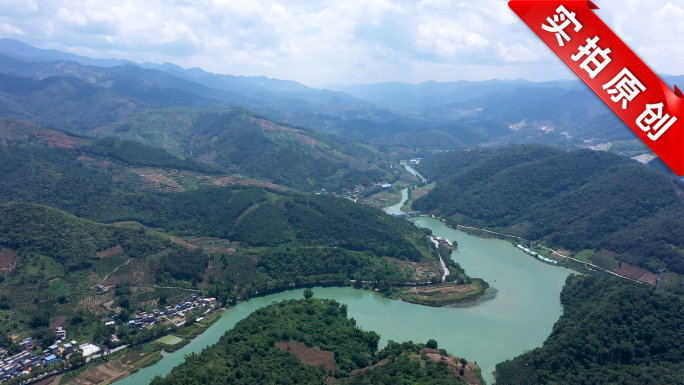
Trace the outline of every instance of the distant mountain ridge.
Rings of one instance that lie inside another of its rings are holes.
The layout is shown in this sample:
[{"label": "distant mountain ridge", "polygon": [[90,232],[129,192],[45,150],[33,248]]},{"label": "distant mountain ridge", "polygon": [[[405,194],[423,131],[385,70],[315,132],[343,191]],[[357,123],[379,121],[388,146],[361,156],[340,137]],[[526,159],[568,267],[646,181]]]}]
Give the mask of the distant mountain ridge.
[{"label": "distant mountain ridge", "polygon": [[[0,73],[45,82],[41,85],[25,83],[20,87],[40,94],[12,94],[6,86],[22,82],[4,77],[0,81],[6,95],[0,95],[0,115],[47,125],[52,124],[71,131],[99,130],[111,125],[146,124],[161,135],[159,127],[169,123],[175,131],[185,129],[200,110],[245,107],[270,120],[354,139],[394,155],[407,151],[453,150],[478,146],[497,147],[513,143],[543,143],[568,148],[597,146],[629,156],[640,155],[646,151],[637,138],[585,85],[578,81],[533,82],[524,80],[504,80],[443,82],[429,81],[414,85],[396,82],[315,89],[293,81],[255,77],[214,74],[198,68],[185,69],[173,64],[138,63],[104,59],[93,59],[52,50],[41,50],[15,40],[0,39]],[[118,135],[147,143],[161,140],[168,149],[180,144],[157,137],[128,137],[123,127]],[[681,82],[684,76],[662,76],[668,84]],[[168,120],[168,116],[180,117],[180,121]],[[48,78],[72,79],[59,82]],[[151,116],[166,115],[162,120]]]},{"label": "distant mountain ridge", "polygon": [[137,64],[129,60],[109,59],[94,59],[87,57],[64,52],[56,50],[46,50],[33,47],[18,40],[3,38],[0,41],[0,52],[13,57],[28,61],[64,61],[62,60],[77,61],[85,65],[96,65],[106,67],[123,65],[128,64]]},{"label": "distant mountain ridge", "polygon": [[270,93],[282,93],[281,97],[288,93],[300,93],[295,96],[311,99],[305,92],[312,92],[317,95],[323,95],[330,98],[337,97],[347,101],[359,103],[354,98],[341,92],[313,89],[295,81],[274,79],[263,76],[249,77],[217,74],[205,71],[199,68],[186,69],[170,63],[159,64],[147,62],[142,64],[127,60],[109,59],[95,59],[54,50],[42,50],[18,41],[4,38],[0,40],[0,53],[15,58],[31,62],[43,62],[70,61],[79,63],[86,66],[113,67],[124,67],[131,71],[131,66],[147,70],[156,70],[216,89],[237,92],[248,95],[270,95]]}]

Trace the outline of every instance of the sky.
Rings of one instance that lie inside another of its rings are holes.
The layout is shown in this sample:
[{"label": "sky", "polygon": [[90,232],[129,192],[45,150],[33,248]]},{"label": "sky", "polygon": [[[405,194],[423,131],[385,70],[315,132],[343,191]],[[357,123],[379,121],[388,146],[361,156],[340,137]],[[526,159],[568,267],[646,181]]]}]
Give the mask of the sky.
[{"label": "sky", "polygon": [[[429,0],[413,1],[391,0],[345,0],[323,1],[299,0],[113,0],[0,0],[0,37],[13,38],[42,49],[53,49],[96,58],[128,59],[138,62],[173,63],[185,68],[198,67],[217,73],[296,80],[310,86],[374,83],[392,81],[416,83],[428,80],[445,81],[503,79],[526,79],[536,81],[576,78],[574,74],[550,51],[508,7],[505,0]],[[597,13],[655,72],[676,75],[684,74],[684,0],[593,0],[600,7]]]}]

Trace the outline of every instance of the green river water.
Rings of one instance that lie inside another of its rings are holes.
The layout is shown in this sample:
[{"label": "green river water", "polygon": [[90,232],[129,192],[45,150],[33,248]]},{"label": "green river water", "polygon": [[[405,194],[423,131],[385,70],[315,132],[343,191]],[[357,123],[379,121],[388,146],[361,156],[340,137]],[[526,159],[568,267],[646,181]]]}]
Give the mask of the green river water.
[{"label": "green river water", "polygon": [[[492,384],[495,365],[507,359],[511,359],[527,350],[541,346],[562,313],[559,296],[566,277],[573,271],[539,262],[514,247],[510,242],[475,237],[448,227],[438,220],[427,217],[415,218],[418,225],[432,229],[434,234],[458,242],[458,252],[451,257],[462,266],[471,277],[482,278],[490,284],[489,293],[476,303],[456,308],[434,308],[387,299],[370,292],[347,287],[335,288],[314,288],[315,297],[334,299],[349,306],[348,316],[357,319],[357,325],[365,330],[374,330],[382,336],[380,347],[384,346],[387,340],[425,342],[432,338],[437,340],[440,347],[455,355],[478,363],[488,384]],[[198,352],[215,342],[238,322],[259,308],[284,299],[303,298],[303,288],[249,300],[227,310],[215,324],[185,347],[174,353],[165,354],[161,361],[117,382],[117,385],[133,385],[148,384],[155,375],[165,376],[191,352]],[[394,207],[387,212],[395,212]]]}]

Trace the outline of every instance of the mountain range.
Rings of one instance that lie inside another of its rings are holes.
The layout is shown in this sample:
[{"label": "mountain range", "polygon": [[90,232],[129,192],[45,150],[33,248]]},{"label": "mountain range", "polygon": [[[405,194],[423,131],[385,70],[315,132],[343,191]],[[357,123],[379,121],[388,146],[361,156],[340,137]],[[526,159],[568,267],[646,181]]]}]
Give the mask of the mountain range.
[{"label": "mountain range", "polygon": [[[568,148],[600,146],[631,156],[647,152],[634,135],[600,100],[578,81],[533,82],[522,80],[461,81],[444,83],[431,81],[418,84],[392,83],[331,87],[318,90],[290,80],[215,74],[198,68],[184,69],[173,64],[136,63],[122,60],[93,59],[53,50],[41,50],[15,40],[0,39],[0,74],[6,75],[0,79],[0,116],[17,118],[70,131],[97,135],[95,131],[111,125],[178,126],[177,116],[196,115],[199,110],[245,107],[271,121],[350,138],[389,153],[405,152],[408,147],[419,151],[460,149],[481,146],[498,146],[514,143],[546,143]],[[682,77],[662,75],[669,84],[682,81]],[[122,138],[129,138],[125,132],[119,132]]]}]

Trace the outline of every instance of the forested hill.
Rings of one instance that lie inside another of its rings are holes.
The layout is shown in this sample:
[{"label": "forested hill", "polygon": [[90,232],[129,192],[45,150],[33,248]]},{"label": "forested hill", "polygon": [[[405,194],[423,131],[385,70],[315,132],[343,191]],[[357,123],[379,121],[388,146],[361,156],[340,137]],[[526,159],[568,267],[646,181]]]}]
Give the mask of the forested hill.
[{"label": "forested hill", "polygon": [[[118,160],[133,166],[164,167],[210,173],[224,173],[228,170],[252,178],[307,191],[326,189],[330,191],[352,190],[359,185],[369,186],[381,182],[392,182],[396,175],[390,171],[386,157],[375,149],[349,139],[320,133],[308,129],[277,124],[243,108],[216,111],[182,110],[178,108],[147,110],[126,118],[117,118],[117,124],[99,123],[91,130],[75,130],[77,135],[13,119],[0,119],[0,146],[46,145],[50,147],[79,148],[80,152],[97,157]],[[96,141],[92,137],[103,138]]]},{"label": "forested hill", "polygon": [[453,223],[496,229],[528,239],[546,241],[550,246],[561,247],[574,252],[605,249],[616,253],[619,260],[644,267],[654,271],[666,267],[678,272],[684,272],[684,218],[683,187],[681,183],[631,160],[612,154],[587,150],[565,151],[540,145],[510,146],[497,150],[456,151],[433,156],[418,165],[418,170],[431,180],[437,180],[437,187],[426,196],[414,201],[414,209],[443,216]]},{"label": "forested hill", "polygon": [[304,191],[310,191],[322,188],[337,190],[344,188],[350,189],[359,184],[367,186],[393,178],[382,155],[371,148],[351,140],[298,127],[290,127],[270,121],[243,108],[235,108],[227,111],[210,111],[201,113],[194,121],[191,130],[191,136],[185,139],[183,153],[204,162],[238,170],[242,174],[256,178],[267,178],[277,184],[292,186]]},{"label": "forested hill", "polygon": [[684,311],[684,303],[681,297],[665,292],[656,292],[651,287],[616,278],[601,278],[593,276],[570,276],[561,294],[563,314],[542,347],[497,365],[497,385],[572,384],[592,384],[651,385],[684,383],[684,320],[681,316]]},{"label": "forested hill", "polygon": [[434,252],[424,234],[414,226],[386,214],[379,210],[343,199],[320,195],[307,196],[274,190],[234,187],[200,189],[181,193],[162,194],[129,192],[119,188],[111,176],[102,175],[80,164],[69,150],[50,148],[34,148],[29,151],[23,148],[0,148],[0,203],[23,201],[51,206],[84,218],[102,222],[137,221],[151,227],[157,227],[176,235],[190,235],[226,238],[254,246],[275,246],[293,243],[310,246],[335,246],[357,251],[371,251],[379,256],[388,256],[403,259],[420,260],[423,256],[434,257]]},{"label": "forested hill", "polygon": [[399,344],[390,342],[386,348],[377,351],[380,336],[372,331],[367,332],[357,328],[355,320],[347,318],[347,306],[332,300],[311,299],[284,301],[258,310],[237,324],[220,339],[218,343],[198,354],[192,353],[165,378],[157,377],[152,381],[152,385],[197,385],[225,383],[240,384],[268,383],[273,384],[392,384],[396,383],[436,385],[479,384],[479,368],[473,364],[445,354],[443,359],[431,349],[426,349],[426,345],[409,343]]},{"label": "forested hill", "polygon": [[[53,208],[29,203],[9,203],[0,205],[0,248],[7,248],[23,255],[18,261],[19,265],[16,271],[26,273],[30,270],[37,270],[32,272],[39,280],[55,278],[52,276],[43,276],[55,272],[55,266],[59,266],[56,276],[64,276],[66,271],[90,268],[97,259],[96,253],[118,246],[122,247],[122,252],[133,258],[140,258],[157,252],[172,245],[168,237],[163,237],[157,234],[147,233],[141,229],[134,229],[102,224],[82,219]],[[30,267],[29,259],[40,254],[48,258],[52,266],[42,271]]]}]

